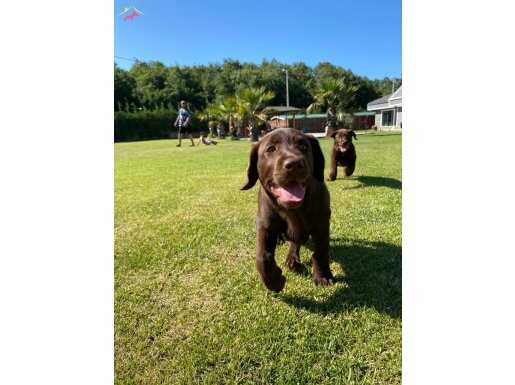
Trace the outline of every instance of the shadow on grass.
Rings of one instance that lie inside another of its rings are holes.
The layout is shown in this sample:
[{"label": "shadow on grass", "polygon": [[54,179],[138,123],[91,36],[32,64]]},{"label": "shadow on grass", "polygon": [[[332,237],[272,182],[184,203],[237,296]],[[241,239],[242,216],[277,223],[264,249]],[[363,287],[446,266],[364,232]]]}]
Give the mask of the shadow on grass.
[{"label": "shadow on grass", "polygon": [[358,176],[356,179],[364,185],[367,186],[383,187],[387,187],[395,189],[402,189],[402,182],[396,179],[386,177],[374,176]]},{"label": "shadow on grass", "polygon": [[402,182],[396,179],[392,178],[376,176],[357,176],[353,177],[338,178],[337,180],[353,180],[357,181],[361,183],[360,185],[346,188],[348,190],[361,188],[366,187],[386,187],[400,190],[402,187]]},{"label": "shadow on grass", "polygon": [[332,260],[342,265],[345,276],[340,275],[335,277],[339,287],[333,295],[324,302],[317,302],[311,298],[281,294],[282,299],[287,303],[295,307],[322,314],[338,313],[356,308],[368,307],[395,318],[400,318],[402,301],[401,247],[383,242],[373,242],[357,240],[334,239],[332,243]]},{"label": "shadow on grass", "polygon": [[[392,136],[400,136],[403,134],[400,132],[382,133],[370,132],[368,133],[361,133],[361,135],[369,135],[375,137]],[[360,132],[358,131],[357,131],[358,133]]]}]

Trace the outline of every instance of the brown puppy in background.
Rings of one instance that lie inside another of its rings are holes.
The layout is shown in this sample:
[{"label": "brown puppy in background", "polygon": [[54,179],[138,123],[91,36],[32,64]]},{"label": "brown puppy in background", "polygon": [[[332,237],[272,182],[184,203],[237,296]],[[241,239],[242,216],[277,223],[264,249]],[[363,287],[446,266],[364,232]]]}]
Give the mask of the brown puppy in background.
[{"label": "brown puppy in background", "polygon": [[330,174],[327,180],[330,181],[334,181],[337,176],[337,167],[340,166],[344,167],[345,176],[351,176],[355,170],[356,158],[356,153],[355,148],[352,142],[353,137],[357,140],[356,133],[352,130],[344,129],[340,129],[330,134],[334,139],[334,143],[331,156]]},{"label": "brown puppy in background", "polygon": [[314,284],[327,286],[332,284],[334,279],[329,266],[329,240],[330,196],[323,179],[324,165],[324,157],[317,139],[292,128],[281,128],[268,133],[252,147],[247,173],[248,181],[242,190],[251,189],[259,179],[261,185],[258,198],[258,209],[256,222],[257,230],[257,250],[256,261],[257,269],[265,286],[272,291],[280,292],[284,287],[286,280],[275,261],[275,250],[278,239],[283,235],[289,242],[289,248],[285,263],[290,270],[299,271],[303,269],[299,255],[300,247],[311,235],[314,245],[314,251],[312,258]]}]

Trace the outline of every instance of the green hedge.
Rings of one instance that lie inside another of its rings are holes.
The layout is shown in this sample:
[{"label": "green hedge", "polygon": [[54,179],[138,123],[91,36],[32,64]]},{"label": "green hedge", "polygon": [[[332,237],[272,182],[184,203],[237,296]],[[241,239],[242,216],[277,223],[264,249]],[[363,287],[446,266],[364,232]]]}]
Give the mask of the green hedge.
[{"label": "green hedge", "polygon": [[[173,110],[163,110],[149,111],[144,110],[133,112],[118,111],[114,113],[114,142],[160,139],[166,139],[176,137],[176,129],[172,126],[177,116],[177,112]],[[192,131],[196,132],[201,131],[207,131],[207,123],[201,122],[193,115],[192,124]]]}]

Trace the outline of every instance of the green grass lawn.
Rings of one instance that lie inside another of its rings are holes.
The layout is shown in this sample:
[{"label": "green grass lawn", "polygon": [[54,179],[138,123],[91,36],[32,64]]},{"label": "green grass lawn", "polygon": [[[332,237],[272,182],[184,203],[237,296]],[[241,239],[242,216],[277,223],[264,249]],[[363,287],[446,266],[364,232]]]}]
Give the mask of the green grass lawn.
[{"label": "green grass lawn", "polygon": [[[328,184],[331,196],[331,268],[338,282],[330,288],[315,287],[310,276],[291,273],[284,266],[287,244],[278,245],[276,257],[287,279],[284,291],[276,294],[267,291],[261,283],[255,268],[255,218],[258,188],[243,192],[238,189],[246,182],[246,169],[250,144],[246,141],[223,141],[217,146],[190,147],[186,140],[181,148],[175,147],[176,141],[169,140],[115,144],[115,375],[117,384],[400,384],[401,375],[401,135],[361,135],[356,143],[358,158],[355,175],[345,180],[339,175],[336,181]],[[327,175],[331,141],[322,139]],[[310,267],[310,250],[301,248],[301,260]]]}]

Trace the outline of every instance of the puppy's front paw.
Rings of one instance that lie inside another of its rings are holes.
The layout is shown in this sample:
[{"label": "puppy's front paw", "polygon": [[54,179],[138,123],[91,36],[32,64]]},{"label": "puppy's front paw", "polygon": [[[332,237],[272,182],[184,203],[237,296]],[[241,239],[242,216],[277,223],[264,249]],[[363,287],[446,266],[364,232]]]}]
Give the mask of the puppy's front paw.
[{"label": "puppy's front paw", "polygon": [[314,277],[314,281],[317,286],[330,286],[334,284],[334,277],[331,275],[326,276],[320,275],[315,275]]},{"label": "puppy's front paw", "polygon": [[285,285],[286,279],[282,274],[281,268],[277,268],[274,272],[267,277],[264,281],[265,286],[270,290],[275,292],[279,292],[282,291]]}]

